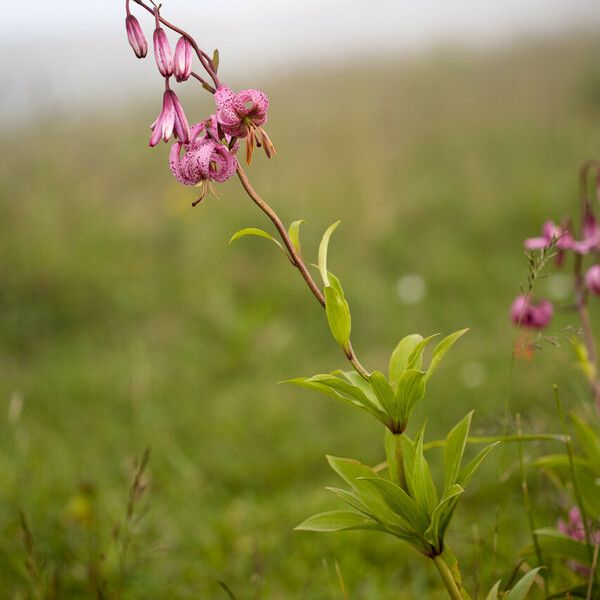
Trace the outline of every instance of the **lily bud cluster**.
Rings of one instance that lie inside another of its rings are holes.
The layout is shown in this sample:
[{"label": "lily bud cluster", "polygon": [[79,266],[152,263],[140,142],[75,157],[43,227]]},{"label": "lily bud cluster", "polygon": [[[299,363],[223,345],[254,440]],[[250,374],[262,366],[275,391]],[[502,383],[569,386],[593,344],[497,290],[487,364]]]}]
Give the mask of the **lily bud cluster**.
[{"label": "lily bud cluster", "polygon": [[[177,180],[183,184],[201,187],[203,193],[194,205],[205,197],[211,188],[211,181],[221,182],[227,180],[236,172],[238,165],[236,155],[240,139],[246,139],[246,162],[250,164],[256,147],[262,148],[269,159],[275,154],[275,148],[263,126],[266,122],[269,103],[267,96],[260,90],[250,89],[234,92],[226,85],[220,83],[216,74],[218,58],[216,53],[211,60],[187,34],[161,18],[160,7],[146,5],[143,0],[133,0],[154,15],[155,24],[152,39],[155,60],[159,74],[164,78],[164,90],[161,111],[151,127],[152,132],[149,143],[152,148],[162,140],[166,143],[174,139],[170,154],[170,168]],[[171,77],[178,83],[188,81],[192,77],[197,79],[203,87],[214,94],[215,112],[190,128],[189,123],[180,100],[171,87]],[[126,30],[129,43],[138,58],[146,58],[148,51],[148,44],[140,23],[131,12],[127,1]],[[212,79],[214,87],[193,71],[194,53]],[[180,36],[173,51],[166,29],[176,31]]]}]

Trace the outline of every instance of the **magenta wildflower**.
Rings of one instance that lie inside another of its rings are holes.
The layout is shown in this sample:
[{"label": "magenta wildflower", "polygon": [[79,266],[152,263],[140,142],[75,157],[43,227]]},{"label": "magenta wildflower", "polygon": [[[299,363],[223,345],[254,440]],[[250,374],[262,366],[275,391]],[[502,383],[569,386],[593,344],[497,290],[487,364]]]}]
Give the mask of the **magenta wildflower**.
[{"label": "magenta wildflower", "polygon": [[235,172],[238,164],[236,159],[225,145],[213,139],[209,134],[210,128],[204,123],[200,123],[193,126],[190,131],[190,141],[186,145],[179,142],[173,144],[170,154],[170,167],[176,179],[184,185],[201,187],[201,195],[194,205],[203,200],[211,189],[211,181],[223,182],[230,178]]},{"label": "magenta wildflower", "polygon": [[139,58],[143,58],[147,55],[148,47],[146,39],[139,23],[135,16],[128,14],[126,17],[126,29],[129,43],[134,51],[135,55]]},{"label": "magenta wildflower", "polygon": [[163,77],[169,77],[173,74],[174,68],[174,64],[172,52],[166,33],[163,28],[157,27],[154,32],[153,38],[156,63],[159,71]]},{"label": "magenta wildflower", "polygon": [[[559,531],[564,535],[580,542],[586,541],[586,532],[582,516],[578,507],[572,507],[569,511],[567,520],[559,519],[558,524]],[[566,563],[572,570],[585,577],[589,576],[590,570],[576,561],[570,560]],[[600,544],[600,530],[596,527],[587,526],[590,531],[590,544],[595,545]]]},{"label": "magenta wildflower", "polygon": [[600,228],[594,216],[588,211],[584,218],[582,229],[582,241],[573,241],[571,246],[574,252],[584,255],[597,250],[600,248]]},{"label": "magenta wildflower", "polygon": [[595,264],[588,269],[585,275],[585,284],[587,288],[592,294],[596,295],[600,295],[600,264]]},{"label": "magenta wildflower", "polygon": [[554,243],[557,250],[556,259],[556,264],[561,265],[564,260],[565,251],[572,249],[573,239],[570,233],[564,228],[555,224],[553,221],[550,220],[544,223],[541,237],[527,238],[524,243],[526,250],[536,250],[549,249]]},{"label": "magenta wildflower", "polygon": [[192,47],[190,41],[183,35],[178,41],[176,45],[174,57],[174,75],[177,81],[180,82],[186,81],[190,77],[192,69]]},{"label": "magenta wildflower", "polygon": [[269,101],[266,95],[261,90],[248,89],[235,93],[227,86],[221,85],[214,95],[217,109],[216,114],[217,120],[225,134],[239,138],[246,138],[246,160],[250,165],[255,145],[263,148],[268,158],[276,153],[273,145],[265,130],[261,127],[267,120]]},{"label": "magenta wildflower", "polygon": [[158,144],[161,138],[167,143],[174,131],[176,139],[184,143],[188,143],[190,138],[190,134],[188,122],[180,102],[173,90],[168,89],[164,91],[163,100],[163,108],[157,120],[152,124],[151,128],[153,131],[149,145],[152,147]]},{"label": "magenta wildflower", "polygon": [[534,304],[526,295],[519,295],[514,301],[511,307],[511,319],[514,325],[526,328],[535,329],[542,329],[550,323],[553,315],[553,306],[550,301],[543,299]]}]

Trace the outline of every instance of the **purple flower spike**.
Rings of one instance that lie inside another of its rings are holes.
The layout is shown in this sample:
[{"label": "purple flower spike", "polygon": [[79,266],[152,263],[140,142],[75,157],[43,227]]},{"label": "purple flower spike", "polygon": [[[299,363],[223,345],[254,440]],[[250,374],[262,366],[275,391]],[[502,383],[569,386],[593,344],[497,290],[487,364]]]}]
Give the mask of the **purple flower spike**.
[{"label": "purple flower spike", "polygon": [[182,36],[178,41],[176,45],[174,57],[174,75],[177,81],[180,82],[186,81],[190,77],[192,69],[192,47],[190,42],[187,38]]},{"label": "purple flower spike", "polygon": [[227,86],[221,85],[214,95],[217,109],[216,114],[217,120],[225,134],[239,138],[246,138],[246,163],[251,164],[254,146],[263,147],[268,159],[275,154],[275,149],[269,137],[261,126],[266,123],[269,101],[266,95],[261,90],[248,89],[235,93]]},{"label": "purple flower spike", "polygon": [[[559,519],[558,524],[558,529],[562,534],[579,542],[584,542],[586,539],[586,532],[582,516],[578,507],[572,507],[569,511],[567,520]],[[574,560],[570,560],[566,562],[570,569],[584,577],[589,577],[590,569]],[[588,529],[590,532],[590,544],[595,545],[600,544],[600,531],[596,524],[588,523]]]},{"label": "purple flower spike", "polygon": [[153,38],[156,63],[159,71],[163,77],[168,77],[172,75],[174,70],[174,64],[172,52],[166,33],[163,28],[157,27],[154,32]]},{"label": "purple flower spike", "polygon": [[596,295],[600,295],[600,264],[595,264],[588,269],[585,275],[585,284],[587,288],[592,294]]},{"label": "purple flower spike", "polygon": [[513,324],[524,328],[537,329],[542,329],[546,327],[552,319],[553,313],[553,306],[551,302],[544,299],[534,304],[526,295],[520,295],[514,301],[511,307],[511,319]]},{"label": "purple flower spike", "polygon": [[143,58],[147,55],[148,47],[147,41],[139,23],[135,16],[129,14],[126,18],[126,29],[129,43],[134,51],[135,55],[139,58]]}]

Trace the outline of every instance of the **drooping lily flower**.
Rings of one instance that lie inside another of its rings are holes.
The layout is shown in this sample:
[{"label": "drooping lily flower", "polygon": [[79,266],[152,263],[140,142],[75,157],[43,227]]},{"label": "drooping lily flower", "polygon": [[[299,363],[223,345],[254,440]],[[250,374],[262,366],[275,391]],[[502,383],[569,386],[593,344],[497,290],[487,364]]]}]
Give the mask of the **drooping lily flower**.
[{"label": "drooping lily flower", "polygon": [[186,145],[179,142],[173,144],[170,154],[170,167],[177,180],[184,185],[201,187],[201,195],[193,204],[194,206],[204,199],[208,193],[212,190],[211,181],[224,182],[234,174],[237,168],[237,160],[225,145],[201,134],[207,130],[200,123],[191,128],[190,142]]},{"label": "drooping lily flower", "polygon": [[175,79],[179,82],[185,81],[190,77],[192,69],[192,47],[190,41],[183,35],[178,41],[176,45],[174,57],[174,73]]},{"label": "drooping lily flower", "polygon": [[556,262],[558,266],[562,265],[566,251],[572,249],[573,239],[568,230],[556,224],[550,220],[544,223],[541,237],[527,238],[524,243],[526,250],[540,250],[549,248],[554,244],[556,251]]},{"label": "drooping lily flower", "polygon": [[157,145],[161,138],[166,142],[170,139],[171,135],[175,132],[175,137],[183,143],[188,143],[190,138],[189,125],[181,104],[176,94],[172,90],[168,89],[164,91],[162,111],[156,121],[152,124],[151,128],[153,131],[149,145],[152,147]]},{"label": "drooping lily flower", "polygon": [[155,60],[159,71],[163,77],[169,77],[173,74],[174,68],[174,64],[172,52],[166,33],[163,28],[157,27],[154,32],[153,36]]},{"label": "drooping lily flower", "polygon": [[250,165],[255,145],[263,148],[268,158],[272,157],[276,152],[271,140],[262,126],[267,120],[269,101],[266,95],[261,90],[248,89],[235,93],[227,86],[221,85],[214,95],[217,109],[216,113],[217,121],[221,125],[223,132],[233,137],[246,138],[246,160]]},{"label": "drooping lily flower", "polygon": [[553,313],[553,306],[550,301],[543,299],[535,303],[529,299],[526,295],[519,295],[514,301],[511,307],[511,319],[513,324],[520,327],[532,329],[542,329],[546,327],[552,319]]},{"label": "drooping lily flower", "polygon": [[126,28],[128,40],[136,56],[141,59],[147,55],[148,45],[142,29],[136,17],[130,14],[126,15]]}]

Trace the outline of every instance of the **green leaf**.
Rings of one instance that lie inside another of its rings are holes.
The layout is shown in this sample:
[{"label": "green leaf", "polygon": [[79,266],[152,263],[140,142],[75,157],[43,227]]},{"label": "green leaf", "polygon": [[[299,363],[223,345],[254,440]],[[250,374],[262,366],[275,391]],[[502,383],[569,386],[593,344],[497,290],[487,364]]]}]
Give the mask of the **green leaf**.
[{"label": "green leaf", "polygon": [[332,532],[346,530],[358,530],[362,529],[371,530],[384,530],[381,526],[365,515],[351,511],[332,511],[315,515],[307,519],[295,528],[296,530],[322,532]]},{"label": "green leaf", "polygon": [[455,332],[449,335],[440,342],[435,348],[433,352],[431,361],[427,371],[427,375],[426,378],[429,379],[445,355],[459,339],[463,335],[468,331],[468,329],[464,329]]},{"label": "green leaf", "polygon": [[356,479],[361,478],[370,478],[378,476],[369,466],[365,465],[354,459],[342,458],[328,455],[326,458],[332,469],[345,481],[353,488],[357,487],[356,484]]},{"label": "green leaf", "polygon": [[349,345],[351,329],[351,319],[350,310],[347,302],[337,289],[332,286],[325,286],[324,292],[326,303],[326,314],[330,330],[335,340],[346,350]]},{"label": "green leaf", "polygon": [[591,565],[591,558],[587,544],[566,536],[557,530],[552,528],[542,528],[535,531],[540,548],[543,553],[558,555],[573,559],[585,565]]},{"label": "green leaf", "polygon": [[298,378],[281,382],[284,383],[290,383],[318,391],[336,399],[341,400],[351,405],[362,409],[376,417],[380,421],[385,424],[387,420],[387,416],[380,406],[367,397],[360,388],[349,383],[345,380],[330,374],[320,374],[309,378]]},{"label": "green leaf", "polygon": [[330,487],[326,487],[326,489],[334,494],[352,507],[367,516],[372,517],[372,516],[364,504],[360,500],[355,493],[343,489]]},{"label": "green leaf", "polygon": [[278,246],[283,252],[287,254],[285,249],[282,244],[271,235],[265,231],[261,229],[252,227],[248,227],[240,230],[235,233],[230,239],[229,244],[230,244],[242,237],[247,236],[254,236],[263,238],[268,239]]},{"label": "green leaf", "polygon": [[505,595],[504,600],[524,600],[528,594],[529,590],[535,579],[541,567],[537,567],[525,574],[509,592]]},{"label": "green leaf", "polygon": [[220,59],[218,48],[213,51],[213,55],[212,60],[215,73],[218,71]]},{"label": "green leaf", "polygon": [[407,522],[416,532],[420,532],[424,531],[426,523],[426,517],[418,508],[414,501],[402,488],[390,481],[380,478],[366,478],[361,480],[374,488],[385,503],[391,510]]},{"label": "green leaf", "polygon": [[418,334],[411,334],[401,339],[392,353],[389,363],[389,377],[390,385],[395,389],[402,373],[407,367],[409,357],[417,344],[423,340],[422,336]]},{"label": "green leaf", "polygon": [[444,490],[447,490],[453,484],[457,482],[465,449],[473,415],[473,411],[471,411],[451,430],[446,439],[446,444],[444,448],[444,467],[445,479]]},{"label": "green leaf", "polygon": [[371,373],[369,380],[372,388],[379,402],[385,411],[393,421],[394,423],[398,423],[398,403],[395,395],[384,375],[380,371],[375,371]]},{"label": "green leaf", "polygon": [[404,427],[415,405],[424,397],[426,388],[425,386],[426,378],[426,373],[415,369],[410,369],[403,372],[399,380],[396,394],[399,404],[399,409],[401,417],[401,423]]},{"label": "green leaf", "polygon": [[443,536],[451,518],[459,497],[465,490],[459,485],[453,483],[449,488],[431,514],[431,522],[425,534],[426,539],[436,547],[443,546]]},{"label": "green leaf", "polygon": [[306,224],[306,221],[301,219],[302,220],[297,220],[291,223],[288,230],[288,234],[294,246],[299,253],[301,252],[300,233],[300,224]]},{"label": "green leaf", "polygon": [[422,340],[417,344],[411,353],[408,359],[407,365],[407,369],[415,368],[420,370],[422,366],[423,360],[423,353],[426,347],[430,341],[439,336],[439,334],[434,334]]},{"label": "green leaf", "polygon": [[486,600],[498,600],[498,595],[501,581],[499,579],[494,585],[486,597]]},{"label": "green leaf", "polygon": [[384,443],[388,469],[390,479],[396,484],[401,485],[399,478],[399,461],[402,460],[402,453],[401,436],[405,434],[393,433],[386,426],[384,434]]},{"label": "green leaf", "polygon": [[438,502],[437,492],[434,484],[429,465],[424,457],[423,446],[423,442],[425,427],[424,425],[416,439],[414,465],[411,480],[413,495],[418,505],[425,513],[430,514],[434,509]]},{"label": "green leaf", "polygon": [[324,285],[329,286],[331,285],[329,280],[327,266],[328,247],[330,238],[333,232],[337,227],[341,221],[337,221],[326,230],[320,242],[318,253],[318,266]]},{"label": "green leaf", "polygon": [[498,441],[488,445],[481,451],[461,470],[457,478],[457,483],[465,488],[481,464],[492,450],[502,442]]},{"label": "green leaf", "polygon": [[413,484],[412,479],[416,457],[416,444],[410,439],[406,433],[404,433],[401,438],[402,454],[404,466],[404,473],[409,491],[413,489]]},{"label": "green leaf", "polygon": [[592,464],[597,465],[600,469],[600,438],[596,432],[586,423],[581,418],[574,414],[571,414],[570,417],[575,428],[580,445],[583,452],[589,459]]}]

